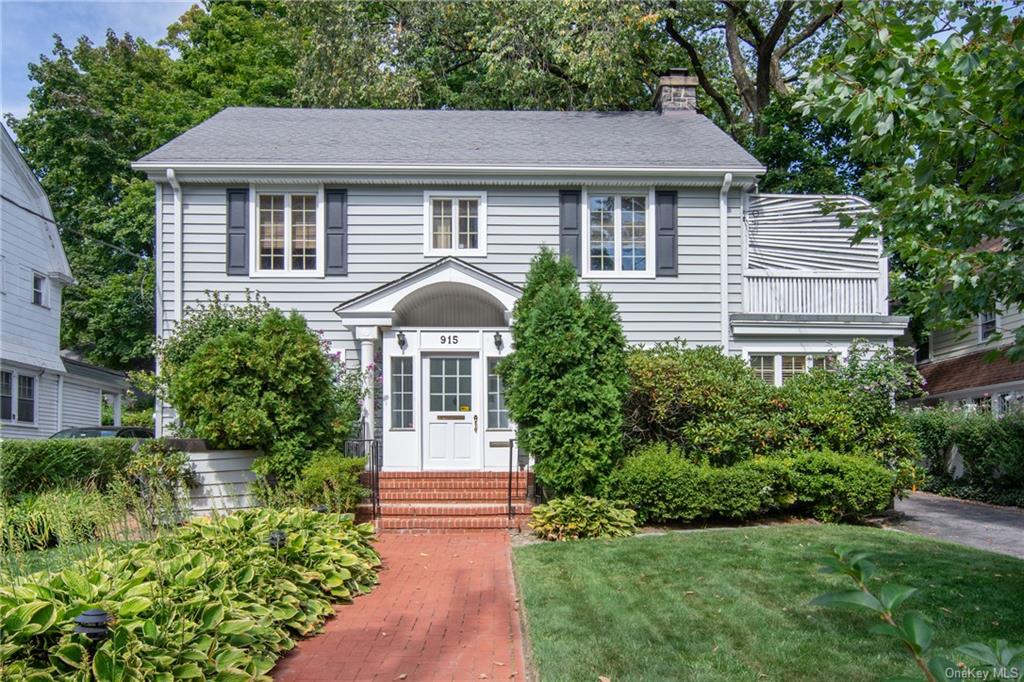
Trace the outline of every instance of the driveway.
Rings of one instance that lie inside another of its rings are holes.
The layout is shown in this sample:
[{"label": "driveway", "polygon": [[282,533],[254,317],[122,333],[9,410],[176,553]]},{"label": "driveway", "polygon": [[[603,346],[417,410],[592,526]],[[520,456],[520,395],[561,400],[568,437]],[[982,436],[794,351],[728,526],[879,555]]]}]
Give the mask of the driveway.
[{"label": "driveway", "polygon": [[902,500],[898,500],[895,505],[896,513],[891,516],[889,525],[902,530],[924,536],[937,538],[976,548],[1009,555],[1024,559],[1024,509],[992,506],[987,504],[944,497],[922,492],[916,492]]}]

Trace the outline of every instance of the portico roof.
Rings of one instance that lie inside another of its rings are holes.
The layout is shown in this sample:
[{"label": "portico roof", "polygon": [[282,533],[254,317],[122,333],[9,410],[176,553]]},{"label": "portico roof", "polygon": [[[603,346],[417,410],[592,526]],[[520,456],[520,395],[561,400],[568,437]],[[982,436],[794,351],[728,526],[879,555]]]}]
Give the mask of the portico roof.
[{"label": "portico roof", "polygon": [[390,282],[342,303],[333,309],[346,326],[392,326],[396,321],[396,310],[407,297],[434,285],[447,285],[444,290],[450,292],[455,285],[474,288],[475,300],[486,299],[503,308],[506,324],[511,317],[512,308],[522,292],[520,287],[481,268],[455,257],[449,255]]}]

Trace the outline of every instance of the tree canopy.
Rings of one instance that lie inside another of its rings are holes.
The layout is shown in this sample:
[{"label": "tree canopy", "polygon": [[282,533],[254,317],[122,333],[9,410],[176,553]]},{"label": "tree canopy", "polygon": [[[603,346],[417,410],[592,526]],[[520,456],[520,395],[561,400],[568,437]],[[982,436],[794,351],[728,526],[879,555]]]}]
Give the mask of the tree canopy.
[{"label": "tree canopy", "polygon": [[[844,13],[845,39],[812,66],[802,110],[850,128],[855,156],[872,164],[861,182],[875,201],[875,212],[860,221],[860,235],[880,234],[901,268],[892,288],[904,308],[930,327],[965,327],[980,313],[1024,308],[1024,268],[1020,257],[1024,243],[1024,62],[1024,21],[1000,5],[988,3],[893,3],[870,0],[853,5]],[[1024,358],[1024,327],[1008,352],[1012,358]]]}]

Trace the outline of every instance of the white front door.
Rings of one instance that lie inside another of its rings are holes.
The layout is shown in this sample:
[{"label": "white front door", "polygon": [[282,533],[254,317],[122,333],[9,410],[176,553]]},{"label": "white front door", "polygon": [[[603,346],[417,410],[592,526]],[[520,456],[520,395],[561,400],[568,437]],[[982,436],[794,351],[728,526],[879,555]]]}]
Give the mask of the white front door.
[{"label": "white front door", "polygon": [[424,470],[453,470],[478,469],[480,465],[481,420],[480,415],[480,355],[443,355],[423,355],[423,405],[425,429]]}]

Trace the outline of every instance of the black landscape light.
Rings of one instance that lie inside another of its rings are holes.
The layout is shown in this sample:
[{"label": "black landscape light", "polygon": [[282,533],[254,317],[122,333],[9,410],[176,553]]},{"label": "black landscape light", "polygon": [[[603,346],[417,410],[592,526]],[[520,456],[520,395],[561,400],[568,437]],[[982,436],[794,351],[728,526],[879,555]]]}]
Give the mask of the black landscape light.
[{"label": "black landscape light", "polygon": [[109,624],[111,620],[111,616],[106,612],[101,609],[89,609],[78,615],[74,621],[76,624],[72,632],[84,635],[94,642],[98,642],[106,639],[110,636]]},{"label": "black landscape light", "polygon": [[494,343],[496,348],[500,350],[503,346],[503,340],[501,332],[495,332],[494,337]]},{"label": "black landscape light", "polygon": [[403,332],[399,331],[396,337],[399,347],[404,350],[406,347],[406,337]]},{"label": "black landscape light", "polygon": [[275,529],[268,535],[268,544],[274,549],[280,549],[286,543],[287,537],[286,531],[279,529]]},{"label": "black landscape light", "polygon": [[314,511],[321,513],[328,513],[329,510],[327,506],[328,505],[320,504],[313,508]]}]

